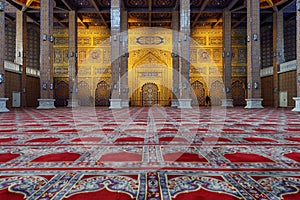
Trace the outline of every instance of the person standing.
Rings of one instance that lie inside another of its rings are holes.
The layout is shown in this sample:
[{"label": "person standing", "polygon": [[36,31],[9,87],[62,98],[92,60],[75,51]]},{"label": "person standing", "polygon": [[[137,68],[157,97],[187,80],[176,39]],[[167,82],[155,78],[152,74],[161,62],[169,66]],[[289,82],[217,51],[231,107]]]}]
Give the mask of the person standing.
[{"label": "person standing", "polygon": [[206,105],[206,106],[210,106],[211,105],[211,101],[209,96],[207,95],[205,99]]}]

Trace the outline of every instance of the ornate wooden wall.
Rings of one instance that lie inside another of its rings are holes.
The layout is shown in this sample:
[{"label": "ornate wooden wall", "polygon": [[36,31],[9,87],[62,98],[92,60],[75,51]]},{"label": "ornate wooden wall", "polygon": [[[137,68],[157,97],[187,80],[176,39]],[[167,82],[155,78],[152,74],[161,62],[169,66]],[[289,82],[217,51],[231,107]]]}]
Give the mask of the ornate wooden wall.
[{"label": "ornate wooden wall", "polygon": [[[172,79],[172,30],[160,28],[139,28],[135,29],[130,29],[128,33],[129,37],[128,43],[129,57],[129,72],[129,93],[132,105],[141,105],[141,87],[150,80],[157,85],[160,92],[160,103],[163,105],[169,105],[168,99],[171,97]],[[110,86],[110,53],[109,32],[103,27],[91,27],[87,30],[82,28],[78,30],[78,82],[84,81],[90,90],[88,95],[95,99],[95,91],[99,82],[104,81]],[[190,61],[191,59],[191,83],[198,81],[204,85],[205,95],[209,94],[212,87],[222,81],[223,72],[222,69],[222,29],[194,29],[191,34],[192,35]],[[56,81],[68,77],[68,38],[67,31],[63,29],[55,30],[54,76]],[[246,34],[244,30],[235,30],[233,33],[232,49],[233,53],[233,58],[232,62],[233,68],[233,77],[243,82],[246,75]],[[221,102],[222,94],[217,94],[218,92],[212,91],[218,99],[216,102]],[[234,96],[232,98],[241,98]]]},{"label": "ornate wooden wall", "polygon": [[[89,29],[82,28],[78,28],[78,51],[76,56],[78,56],[78,84],[79,99],[83,105],[90,105],[90,101],[95,98],[95,93],[97,86],[99,82],[104,81],[110,86],[110,38],[109,31],[103,27],[89,27]],[[68,29],[55,29],[54,32],[55,43],[54,46],[54,76],[55,82],[65,81],[67,84],[68,70]],[[80,91],[87,89],[89,91]]]}]

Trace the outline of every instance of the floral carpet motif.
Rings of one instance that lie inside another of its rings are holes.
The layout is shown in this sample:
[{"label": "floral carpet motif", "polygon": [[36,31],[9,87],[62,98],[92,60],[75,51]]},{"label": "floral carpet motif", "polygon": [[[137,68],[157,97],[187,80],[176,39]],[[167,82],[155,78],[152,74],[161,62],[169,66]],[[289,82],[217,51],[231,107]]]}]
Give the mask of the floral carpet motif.
[{"label": "floral carpet motif", "polygon": [[209,107],[186,110],[164,107],[136,107],[113,111],[103,107],[81,107],[79,108],[58,108],[54,110],[37,110],[33,108],[13,109],[8,113],[0,113],[0,199],[64,199],[68,200],[85,199],[135,199],[139,200],[204,199],[278,199],[293,200],[300,199],[300,119],[299,114],[285,109],[271,109],[249,110],[241,108],[220,108]]}]

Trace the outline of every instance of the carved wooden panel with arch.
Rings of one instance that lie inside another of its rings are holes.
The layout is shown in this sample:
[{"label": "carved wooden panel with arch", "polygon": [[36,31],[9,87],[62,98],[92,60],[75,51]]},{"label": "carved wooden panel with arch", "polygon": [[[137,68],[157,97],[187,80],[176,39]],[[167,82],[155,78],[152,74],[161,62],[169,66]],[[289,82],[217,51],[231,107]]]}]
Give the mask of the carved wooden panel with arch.
[{"label": "carved wooden panel with arch", "polygon": [[245,87],[243,82],[239,80],[232,82],[232,91],[233,105],[236,106],[244,106],[246,104],[245,99]]},{"label": "carved wooden panel with arch", "polygon": [[110,88],[108,84],[104,81],[102,81],[98,83],[97,86],[95,93],[95,105],[98,106],[109,106],[110,102],[109,103],[110,95]]},{"label": "carved wooden panel with arch", "polygon": [[91,105],[91,101],[90,90],[89,84],[84,81],[81,81],[78,85],[78,94],[79,104],[82,106],[86,106]]},{"label": "carved wooden panel with arch", "polygon": [[147,83],[143,85],[142,90],[142,98],[143,106],[150,106],[157,105],[158,103],[158,88],[156,84],[152,83]]},{"label": "carved wooden panel with arch", "polygon": [[69,86],[66,82],[62,81],[58,82],[55,86],[55,106],[66,106],[67,104],[67,99],[69,99]]},{"label": "carved wooden panel with arch", "polygon": [[195,106],[204,106],[205,104],[205,91],[203,83],[201,83],[201,82],[197,80],[193,82],[192,85],[191,84],[194,94],[192,96],[192,105]]}]

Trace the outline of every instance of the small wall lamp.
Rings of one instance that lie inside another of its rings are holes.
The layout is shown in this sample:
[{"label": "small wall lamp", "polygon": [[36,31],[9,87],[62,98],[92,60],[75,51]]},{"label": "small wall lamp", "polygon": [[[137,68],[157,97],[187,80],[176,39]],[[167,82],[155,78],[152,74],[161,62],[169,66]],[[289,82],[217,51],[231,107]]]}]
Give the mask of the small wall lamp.
[{"label": "small wall lamp", "polygon": [[49,38],[50,43],[51,42],[54,42],[54,37],[51,35]]},{"label": "small wall lamp", "polygon": [[75,55],[75,53],[74,52],[70,52],[70,57],[74,57]]},{"label": "small wall lamp", "polygon": [[47,35],[45,34],[43,34],[43,41],[46,41],[47,39]]},{"label": "small wall lamp", "polygon": [[47,83],[43,83],[42,85],[42,89],[45,90],[47,89]]},{"label": "small wall lamp", "polygon": [[5,10],[5,6],[3,1],[0,1],[0,12],[3,12]]},{"label": "small wall lamp", "polygon": [[256,41],[258,40],[258,36],[255,32],[255,34],[253,34],[253,40]]},{"label": "small wall lamp", "polygon": [[3,83],[4,81],[4,74],[2,73],[0,73],[0,83]]}]

